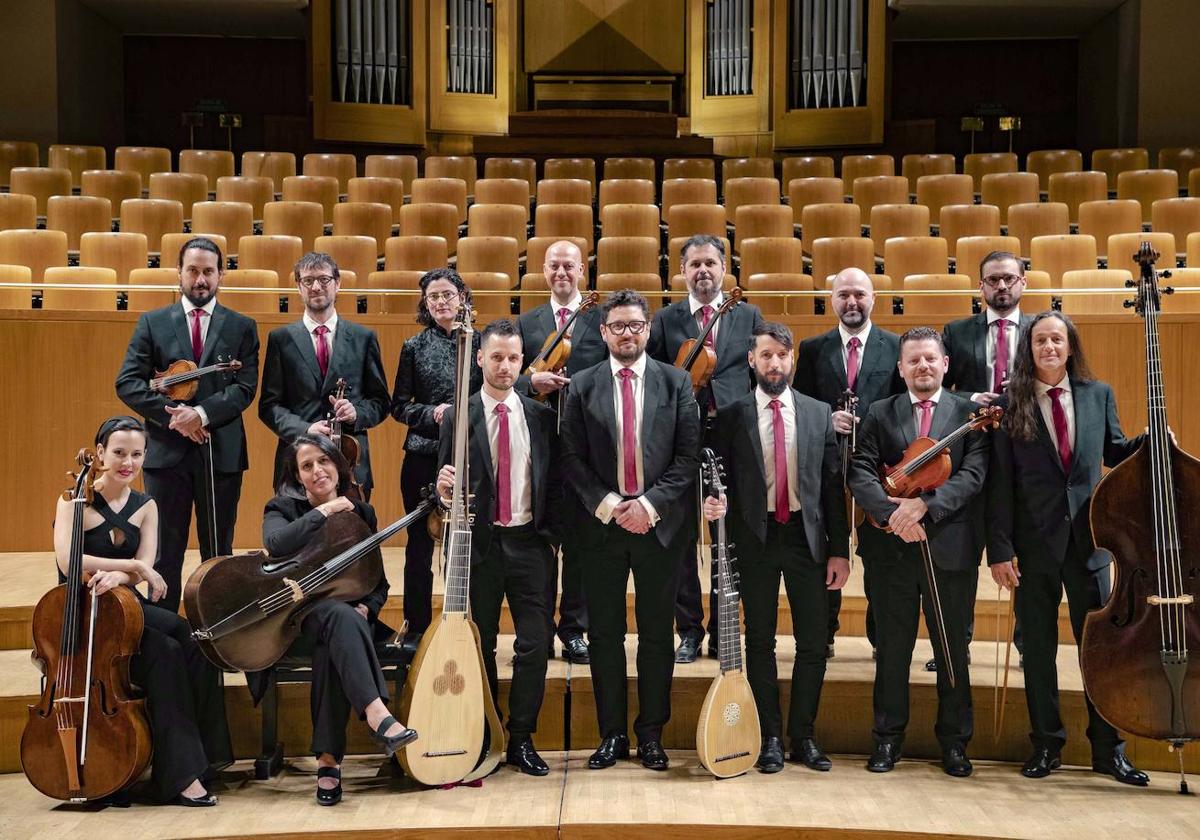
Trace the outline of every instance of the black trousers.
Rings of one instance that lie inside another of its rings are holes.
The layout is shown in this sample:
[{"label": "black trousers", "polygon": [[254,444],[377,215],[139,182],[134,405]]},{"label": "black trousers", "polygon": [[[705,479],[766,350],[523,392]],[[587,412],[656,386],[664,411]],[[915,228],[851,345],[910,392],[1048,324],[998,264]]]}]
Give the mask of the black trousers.
[{"label": "black trousers", "polygon": [[143,689],[152,732],[153,752],[151,787],[158,800],[170,801],[195,780],[204,778],[209,771],[229,764],[234,759],[226,716],[221,672],[207,660],[191,637],[191,627],[178,614],[143,601],[144,629],[138,653],[129,660],[131,681]]},{"label": "black trousers", "polygon": [[747,677],[755,697],[762,735],[780,737],[782,733],[777,664],[775,655],[779,583],[782,576],[790,608],[796,645],[796,656],[791,683],[788,732],[794,745],[801,738],[812,737],[826,668],[826,640],[829,601],[826,586],[826,567],[814,560],[808,547],[801,513],[795,513],[787,524],[781,525],[769,518],[765,546],[743,529],[733,530],[733,538],[740,548],[738,564],[745,618]]},{"label": "black trousers", "polygon": [[210,501],[208,455],[205,447],[194,447],[175,467],[144,470],[146,492],[155,499],[159,512],[159,557],[154,567],[163,577],[167,585],[167,593],[156,605],[172,612],[178,609],[182,593],[181,573],[191,525],[193,506],[196,512],[200,552],[203,559],[231,554],[243,473],[213,473],[216,534],[211,533],[213,503]]},{"label": "black trousers", "polygon": [[[1016,588],[1014,609],[1024,631],[1024,671],[1026,698],[1032,730],[1030,736],[1033,745],[1059,751],[1067,738],[1060,712],[1056,660],[1058,640],[1058,613],[1064,587],[1066,592],[1072,630],[1077,645],[1081,641],[1084,621],[1088,611],[1103,606],[1111,592],[1110,566],[1091,571],[1086,567],[1072,540],[1068,547],[1066,560],[1060,568],[1022,568],[1020,586]],[[1119,733],[1098,714],[1090,699],[1085,696],[1089,721],[1087,732],[1094,758],[1106,758],[1123,743]]]},{"label": "black trousers", "polygon": [[371,624],[349,604],[325,598],[317,603],[301,622],[302,636],[290,650],[296,654],[312,652],[312,682],[310,694],[310,707],[313,726],[311,749],[314,755],[329,753],[340,763],[346,751],[346,727],[351,709],[363,720],[366,707],[376,699],[389,700],[387,684],[376,655]]},{"label": "black trousers", "polygon": [[[698,645],[707,631],[711,643],[715,644],[718,622],[716,571],[715,565],[710,567],[710,589],[707,628],[704,621],[703,602],[699,574],[700,564],[698,551],[690,550],[683,553],[680,558],[678,592],[674,608],[675,626],[680,638],[694,638]],[[713,418],[707,417],[704,421],[702,447],[713,447]],[[689,499],[691,504],[698,508],[701,500],[698,489]],[[716,537],[715,524],[709,523],[710,541],[715,543]],[[707,406],[706,388],[697,397],[702,406]]]},{"label": "black trousers", "polygon": [[584,591],[588,609],[591,670],[601,737],[628,734],[628,714],[625,648],[627,580],[632,571],[635,589],[635,615],[638,629],[637,666],[639,713],[633,725],[638,743],[661,740],[662,729],[670,717],[670,692],[674,663],[672,609],[676,601],[681,554],[693,551],[694,540],[690,532],[676,538],[665,550],[652,529],[644,535],[631,534],[613,522],[603,526],[598,522],[587,525],[587,542],[583,558]]},{"label": "black trousers", "polygon": [[895,545],[873,558],[872,606],[876,620],[878,658],[874,686],[874,736],[877,741],[902,746],[909,717],[909,672],[918,629],[919,612],[923,609],[938,667],[937,674],[938,709],[935,733],[943,751],[955,746],[965,747],[973,735],[973,710],[967,657],[966,620],[970,593],[977,586],[978,572],[975,567],[950,571],[935,566],[935,578],[939,592],[956,682],[955,688],[950,686],[946,664],[931,605],[919,545],[903,543],[897,537],[888,536]]},{"label": "black trousers", "polygon": [[[870,565],[867,558],[871,550],[862,546],[862,534],[869,528],[874,528],[865,521],[857,530],[859,538],[855,547],[859,554],[863,569],[863,577],[864,595],[867,601],[866,626],[866,635],[871,645],[875,648],[875,623],[873,614],[871,610],[871,584]],[[833,645],[836,633],[840,630],[840,612],[842,601],[843,590],[827,590],[828,602],[828,622],[827,645]],[[852,563],[854,558],[849,558]]]},{"label": "black trousers", "polygon": [[[564,503],[572,511],[573,523],[561,546],[561,596],[558,591],[560,576],[558,557],[552,554],[546,584],[545,599],[548,609],[548,641],[556,634],[565,643],[569,638],[581,636],[587,631],[588,625],[587,609],[583,591],[582,548],[578,532],[578,522],[586,516],[581,505],[568,490]],[[558,618],[556,623],[554,607],[557,598],[558,605]]]},{"label": "black trousers", "polygon": [[531,525],[510,528],[494,527],[487,551],[481,554],[473,552],[470,586],[471,611],[478,628],[485,667],[494,699],[498,702],[498,680],[496,662],[496,648],[502,602],[507,597],[516,630],[514,670],[510,690],[507,728],[514,740],[534,733],[543,698],[547,667],[547,616],[549,609],[545,596],[548,572],[555,553]]},{"label": "black trousers", "polygon": [[[408,624],[408,631],[422,633],[428,628],[432,617],[433,560],[434,542],[428,531],[427,518],[422,518],[408,527],[405,555],[403,605],[404,617]],[[402,498],[405,510],[412,510],[422,502],[421,490],[435,482],[438,470],[437,456],[406,451],[402,464],[400,478]]]}]

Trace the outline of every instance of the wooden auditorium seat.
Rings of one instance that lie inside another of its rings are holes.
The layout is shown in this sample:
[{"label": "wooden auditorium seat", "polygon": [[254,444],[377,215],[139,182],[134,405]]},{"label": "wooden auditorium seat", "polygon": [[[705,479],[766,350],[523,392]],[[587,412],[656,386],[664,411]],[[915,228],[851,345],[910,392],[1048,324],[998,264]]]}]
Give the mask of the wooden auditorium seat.
[{"label": "wooden auditorium seat", "polygon": [[1036,174],[1025,172],[986,173],[981,179],[981,205],[995,205],[1000,210],[1000,224],[1006,227],[1009,207],[1016,204],[1039,202],[1040,198],[1040,185]]},{"label": "wooden auditorium seat", "polygon": [[301,201],[318,203],[322,208],[323,225],[331,226],[333,219],[333,209],[338,202],[338,182],[336,178],[325,176],[316,176],[301,175],[285,177],[281,194],[283,202]]},{"label": "wooden auditorium seat", "polygon": [[848,155],[842,158],[840,176],[847,187],[852,187],[855,180],[860,177],[881,176],[892,176],[896,174],[894,158],[890,155],[882,154],[863,154],[859,155]]},{"label": "wooden auditorium seat", "polygon": [[31,280],[32,272],[28,266],[7,264],[0,264],[0,282],[24,284],[30,288],[18,289],[0,288],[0,309],[30,310],[32,306],[32,291]]},{"label": "wooden auditorium seat", "polygon": [[885,242],[884,269],[889,276],[902,285],[906,276],[918,274],[948,274],[948,242],[940,237],[896,237]]},{"label": "wooden auditorium seat", "polygon": [[560,204],[556,205],[538,205],[535,214],[535,232],[538,237],[549,237],[562,238],[577,237],[585,239],[588,243],[587,255],[591,254],[591,243],[594,229],[591,205],[569,204]]},{"label": "wooden auditorium seat", "polygon": [[1180,259],[1185,257],[1186,242],[1193,232],[1200,231],[1200,198],[1177,197],[1157,200],[1152,207],[1152,222],[1151,226],[1153,231],[1170,233],[1174,236],[1177,253],[1175,258]]},{"label": "wooden auditorium seat", "polygon": [[598,207],[601,211],[610,204],[637,204],[656,205],[656,190],[654,181],[646,179],[607,179],[600,181]]},{"label": "wooden auditorium seat", "polygon": [[911,318],[926,318],[937,319],[942,321],[970,316],[972,312],[972,297],[961,294],[936,295],[932,294],[906,294],[911,291],[942,291],[963,292],[977,289],[977,284],[972,283],[970,279],[956,274],[911,274],[904,277],[901,283],[901,291],[905,316]]},{"label": "wooden auditorium seat", "polygon": [[1152,249],[1160,254],[1160,258],[1156,265],[1159,270],[1174,268],[1176,248],[1174,237],[1170,232],[1137,232],[1135,233],[1120,233],[1110,235],[1107,243],[1108,253],[1107,267],[1111,269],[1124,269],[1137,276],[1141,271],[1135,257],[1142,243],[1148,241]]},{"label": "wooden auditorium seat", "polygon": [[965,174],[924,175],[918,178],[915,203],[929,207],[931,224],[934,228],[939,225],[941,208],[951,205],[965,205],[974,203],[974,195],[973,182],[970,176]]},{"label": "wooden auditorium seat", "polygon": [[664,181],[675,179],[701,179],[715,182],[716,176],[716,169],[714,160],[710,158],[671,158],[664,160],[662,177]]},{"label": "wooden auditorium seat", "polygon": [[1182,194],[1187,190],[1189,173],[1195,168],[1200,167],[1200,146],[1190,146],[1188,147],[1166,147],[1159,150],[1157,158],[1157,168],[1173,170],[1177,173],[1178,181],[1178,194]]},{"label": "wooden auditorium seat", "polygon": [[84,267],[102,267],[114,269],[119,283],[127,283],[129,274],[133,270],[147,267],[148,257],[148,246],[147,237],[140,233],[89,232],[81,235],[79,263]]},{"label": "wooden auditorium seat", "polygon": [[1129,294],[1066,294],[1062,296],[1062,312],[1069,315],[1088,314],[1121,314],[1134,312],[1124,306],[1124,301],[1131,298],[1134,290],[1125,287],[1132,278],[1131,272],[1123,269],[1085,269],[1065,271],[1060,281],[1060,289],[1119,289]]},{"label": "wooden auditorium seat", "polygon": [[1032,269],[1048,272],[1052,287],[1059,287],[1064,272],[1075,270],[1088,270],[1095,269],[1097,264],[1097,251],[1094,238],[1086,234],[1068,235],[1059,234],[1038,236],[1033,238],[1029,245]]},{"label": "wooden auditorium seat", "polygon": [[535,271],[527,271],[522,277],[518,285],[518,290],[520,294],[517,299],[518,303],[518,313],[523,314],[550,300],[549,292],[540,262]]},{"label": "wooden auditorium seat", "polygon": [[424,160],[424,177],[429,179],[442,178],[458,179],[464,182],[468,195],[473,195],[478,172],[476,159],[472,156],[430,156]]},{"label": "wooden auditorium seat", "polygon": [[327,177],[332,177],[337,180],[339,196],[344,196],[347,192],[349,180],[357,176],[357,160],[353,154],[335,153],[311,153],[304,155],[302,162],[302,174],[306,176]]},{"label": "wooden auditorium seat", "polygon": [[178,172],[202,174],[206,177],[208,183],[207,192],[215,196],[218,178],[235,175],[234,156],[231,151],[217,150],[201,150],[189,149],[180,151],[178,162]]},{"label": "wooden auditorium seat", "polygon": [[147,268],[134,269],[129,274],[128,282],[130,289],[127,293],[127,311],[143,312],[174,304],[180,295],[174,291],[136,291],[138,286],[154,285],[171,286],[179,289],[179,273],[173,262],[171,267]]},{"label": "wooden auditorium seat", "polygon": [[737,236],[734,242],[734,252],[739,252],[740,240],[758,237],[792,237],[794,230],[792,209],[785,205],[773,204],[744,204],[737,207],[733,224]]},{"label": "wooden auditorium seat", "polygon": [[1084,202],[1108,199],[1107,179],[1103,172],[1096,171],[1052,173],[1048,179],[1048,200],[1053,203],[1063,203],[1067,205],[1070,224],[1077,224],[1079,220],[1079,207]]},{"label": "wooden auditorium seat", "polygon": [[69,256],[77,256],[80,248],[80,239],[85,232],[112,232],[112,207],[109,198],[93,196],[57,195],[49,197],[46,212],[46,229],[62,231],[67,234],[67,247]]},{"label": "wooden auditorium seat", "polygon": [[368,202],[343,202],[334,207],[333,235],[369,236],[376,240],[377,248],[377,256],[382,258],[386,241],[390,238],[392,227],[392,211],[390,205]]},{"label": "wooden auditorium seat", "polygon": [[113,215],[110,223],[120,217],[120,205],[124,200],[138,198],[142,195],[141,177],[137,172],[113,170],[85,170],[81,176],[81,195],[107,198],[110,202]]},{"label": "wooden auditorium seat", "polygon": [[1001,215],[1000,208],[992,204],[985,203],[977,205],[950,205],[942,208],[940,217],[939,236],[947,241],[950,258],[957,259],[957,241],[963,237],[986,236],[996,236],[1000,235]]},{"label": "wooden auditorium seat", "polygon": [[242,154],[240,175],[248,177],[266,177],[272,181],[273,198],[281,196],[284,178],[297,175],[295,153],[268,151],[247,151]]},{"label": "wooden auditorium seat", "polygon": [[[899,236],[924,236],[930,234],[929,209],[921,204],[878,204],[872,208],[869,220],[870,234],[876,256],[882,258],[886,239]],[[942,216],[945,218],[945,208]]]},{"label": "wooden auditorium seat", "polygon": [[159,147],[127,146],[119,146],[114,150],[113,169],[123,171],[135,172],[139,174],[144,196],[148,193],[150,176],[156,173],[172,171],[172,155],[170,149]]},{"label": "wooden auditorium seat", "polygon": [[517,240],[513,237],[501,236],[469,236],[459,240],[456,267],[460,275],[479,272],[504,274],[508,279],[508,289],[516,288],[519,280],[519,249]]},{"label": "wooden auditorium seat", "polygon": [[[373,272],[368,276],[367,289],[395,289],[417,291],[425,271],[386,270]],[[369,313],[401,314],[411,316],[416,314],[418,295],[409,296],[395,295],[372,295],[367,297]]]},{"label": "wooden auditorium seat", "polygon": [[956,160],[953,154],[907,154],[902,157],[901,164],[901,173],[909,182],[908,190],[911,195],[915,195],[917,191],[917,184],[920,177],[928,175],[943,175],[956,173]]},{"label": "wooden auditorium seat", "polygon": [[1009,210],[1008,235],[1016,237],[1022,242],[1020,255],[1024,258],[1028,258],[1032,255],[1030,249],[1032,240],[1041,236],[1066,235],[1069,231],[1069,211],[1065,204],[1054,202],[1043,203],[1039,202],[1014,205]]},{"label": "wooden auditorium seat", "polygon": [[1026,289],[1021,300],[1022,309],[1030,314],[1051,310],[1053,305],[1053,297],[1048,291],[1051,287],[1050,277],[1047,272],[1030,269],[1025,271]]},{"label": "wooden auditorium seat", "polygon": [[9,178],[11,169],[18,167],[30,167],[35,168],[40,166],[40,151],[37,143],[29,141],[0,140],[0,188],[8,188],[10,184]]},{"label": "wooden auditorium seat", "polygon": [[84,266],[80,267],[50,267],[46,269],[42,283],[42,310],[113,311],[117,309],[118,291],[111,290],[55,289],[57,284],[80,284],[113,285],[121,282],[113,269],[99,266]]},{"label": "wooden auditorium seat", "polygon": [[275,192],[274,181],[269,178],[260,176],[224,176],[218,179],[216,193],[216,201],[232,201],[249,203],[252,208],[252,218],[255,223],[261,224],[265,204],[274,200]]},{"label": "wooden auditorium seat", "polygon": [[510,205],[520,207],[523,212],[523,223],[528,223],[531,215],[530,207],[531,199],[527,184],[522,178],[484,178],[477,180],[475,188],[475,201],[471,208],[482,205]]},{"label": "wooden auditorium seat", "polygon": [[668,239],[678,239],[703,234],[724,237],[727,231],[725,210],[722,206],[713,204],[681,204],[672,206],[668,222]]},{"label": "wooden auditorium seat", "polygon": [[[744,277],[754,274],[781,273],[790,274],[803,273],[802,249],[800,241],[791,237],[759,237],[744,240],[741,245],[741,260],[739,273]],[[864,240],[869,248],[869,240]]]},{"label": "wooden auditorium seat", "polygon": [[759,157],[740,157],[738,158],[727,158],[721,162],[721,195],[726,195],[729,182],[737,178],[760,178],[775,179],[774,159]]},{"label": "wooden auditorium seat", "polygon": [[1092,152],[1090,169],[1100,171],[1105,174],[1107,182],[1107,188],[1109,192],[1116,192],[1118,188],[1118,177],[1120,172],[1149,169],[1149,158],[1148,151],[1144,148],[1107,148],[1097,149]]},{"label": "wooden auditorium seat", "polygon": [[955,273],[968,278],[976,285],[980,282],[979,270],[982,260],[989,254],[995,252],[1019,253],[1020,241],[1015,236],[965,236],[958,239],[956,245]]},{"label": "wooden auditorium seat", "polygon": [[578,178],[569,178],[551,179],[547,178],[538,182],[536,199],[538,206],[557,204],[574,204],[591,206],[592,186],[586,179]]},{"label": "wooden auditorium seat", "polygon": [[717,206],[717,196],[716,181],[709,179],[685,178],[675,178],[662,181],[661,216],[663,222],[669,223],[671,209],[677,205],[692,205],[703,204]]},{"label": "wooden auditorium seat", "polygon": [[[218,233],[199,231],[185,233],[176,233],[164,234],[159,245],[160,255],[160,267],[171,267],[178,274],[180,252],[184,245],[192,238],[201,237],[211,240],[221,251],[223,255],[227,252],[227,242],[225,236]],[[178,283],[178,275],[175,282]]]},{"label": "wooden auditorium seat", "polygon": [[[377,270],[378,259],[376,253],[376,243],[374,237],[351,235],[330,235],[319,237],[314,244],[314,250],[330,255],[342,270],[353,272],[356,278],[368,278],[371,273]],[[344,278],[341,282],[342,288],[353,288],[352,284]]]},{"label": "wooden auditorium seat", "polygon": [[449,255],[453,256],[456,250],[459,230],[458,209],[454,204],[411,204],[403,206],[400,221],[400,235],[439,236],[445,241]]},{"label": "wooden auditorium seat", "polygon": [[[1187,314],[1194,315],[1200,313],[1200,293],[1191,292],[1187,293],[1177,290],[1186,287],[1200,287],[1200,269],[1194,268],[1176,268],[1173,272],[1169,282],[1177,291],[1173,294],[1161,296],[1161,305],[1163,313],[1174,314]],[[0,276],[4,273],[0,269]]]},{"label": "wooden auditorium seat", "polygon": [[72,172],[65,168],[31,167],[13,167],[9,173],[10,193],[29,195],[35,198],[38,217],[45,217],[48,198],[52,196],[61,195],[68,196],[72,194]]},{"label": "wooden auditorium seat", "polygon": [[193,205],[192,228],[199,230],[204,230],[222,234],[225,238],[230,250],[225,256],[236,261],[237,255],[236,251],[242,236],[254,235],[253,208],[248,202],[233,202],[208,201]]},{"label": "wooden auditorium seat", "polygon": [[811,204],[834,204],[843,203],[844,186],[841,178],[829,177],[804,177],[793,179],[787,186],[788,203],[793,212],[793,225],[800,227],[804,208]]},{"label": "wooden auditorium seat", "polygon": [[178,201],[159,199],[128,199],[122,203],[120,210],[120,232],[142,233],[146,236],[150,256],[159,256],[160,245],[164,234],[183,232],[183,205]]},{"label": "wooden auditorium seat", "polygon": [[364,175],[368,177],[380,177],[400,179],[404,185],[404,194],[409,195],[411,191],[411,184],[418,176],[418,162],[416,157],[412,155],[377,154],[366,156],[364,163]]},{"label": "wooden auditorium seat", "polygon": [[476,327],[481,330],[493,320],[511,317],[511,297],[507,293],[511,291],[510,277],[506,274],[497,272],[460,272],[463,281],[471,291],[476,318]]},{"label": "wooden auditorium seat", "polygon": [[1142,228],[1142,213],[1140,204],[1133,199],[1117,200],[1101,200],[1084,202],[1079,205],[1078,233],[1091,235],[1095,238],[1099,260],[1107,259],[1107,242],[1110,235],[1117,233],[1140,232]]},{"label": "wooden auditorium seat", "polygon": [[545,161],[543,169],[543,179],[582,179],[589,182],[592,198],[588,201],[594,200],[597,180],[595,160],[589,158],[550,158]]},{"label": "wooden auditorium seat", "polygon": [[973,191],[978,194],[982,188],[982,178],[987,174],[1014,173],[1018,171],[1018,160],[1016,154],[1009,152],[990,152],[988,153],[974,153],[965,155],[963,161],[963,174],[971,176],[973,185]]},{"label": "wooden auditorium seat", "polygon": [[833,158],[828,156],[790,156],[783,159],[781,166],[781,185],[786,195],[793,180],[814,177],[832,178],[835,174],[835,166]]},{"label": "wooden auditorium seat", "polygon": [[597,243],[596,274],[631,273],[659,273],[659,241],[656,237],[614,236],[601,238]]},{"label": "wooden auditorium seat", "polygon": [[[651,203],[613,203],[605,206],[600,210],[601,233],[602,237],[623,236],[650,237],[657,241],[660,235],[659,210],[657,206]],[[601,181],[601,189],[606,182]],[[790,231],[790,212],[788,225]]]},{"label": "wooden auditorium seat", "polygon": [[1192,233],[1187,236],[1186,255],[1186,266],[1189,268],[1200,268],[1200,233]]},{"label": "wooden auditorium seat", "polygon": [[422,273],[437,268],[445,267],[448,262],[448,253],[446,240],[440,236],[414,235],[404,235],[390,238],[385,247],[385,268],[387,272],[404,271],[416,271]]},{"label": "wooden auditorium seat", "polygon": [[1117,198],[1135,200],[1139,202],[1142,212],[1142,224],[1151,225],[1153,203],[1158,200],[1178,197],[1177,176],[1173,170],[1158,169],[1154,170],[1146,170],[1124,171],[1119,173],[1117,179]]},{"label": "wooden auditorium seat", "polygon": [[34,196],[17,193],[0,193],[0,231],[12,229],[32,229],[37,227],[37,202]]},{"label": "wooden auditorium seat", "polygon": [[0,231],[0,264],[11,264],[27,266],[31,271],[31,282],[37,284],[41,282],[46,269],[53,267],[66,267],[68,263],[68,242],[67,235],[64,231],[27,229]]},{"label": "wooden auditorium seat", "polygon": [[102,170],[107,168],[107,154],[105,148],[100,146],[53,144],[48,148],[47,167],[67,169],[71,174],[71,186],[78,189],[81,185],[82,173],[87,170]]},{"label": "wooden auditorium seat", "polygon": [[[873,240],[862,237],[823,237],[813,241],[812,266],[812,287],[819,289],[829,289],[831,285],[831,277],[846,268],[856,267],[868,274],[874,273],[876,265]],[[747,276],[744,270],[742,276]]]},{"label": "wooden auditorium seat", "polygon": [[457,211],[456,223],[463,224],[467,221],[468,194],[466,182],[457,178],[437,178],[421,177],[412,182],[411,201],[413,205],[428,204],[449,204],[455,206]]},{"label": "wooden auditorium seat", "polygon": [[904,204],[908,202],[909,186],[907,179],[902,176],[878,175],[857,178],[851,186],[852,202],[861,208],[863,218],[869,219],[872,207],[882,204]]},{"label": "wooden auditorium seat", "polygon": [[[222,298],[222,303],[239,312],[246,314],[276,314],[280,312],[280,299],[282,295],[278,292],[230,292]],[[222,291],[244,288],[279,288],[280,284],[276,272],[264,269],[233,269],[225,272],[222,282]]]},{"label": "wooden auditorium seat", "polygon": [[611,157],[604,160],[602,171],[602,181],[607,180],[646,180],[654,184],[656,180],[656,170],[654,158],[646,157]]},{"label": "wooden auditorium seat", "polygon": [[742,287],[745,291],[753,293],[748,296],[748,300],[760,309],[763,315],[769,318],[784,316],[791,314],[811,314],[813,310],[813,303],[802,298],[789,297],[782,295],[770,295],[761,293],[777,291],[784,292],[813,290],[814,280],[812,276],[799,273],[759,273],[742,278]]},{"label": "wooden auditorium seat", "polygon": [[288,287],[294,283],[295,273],[295,266],[304,253],[303,242],[299,237],[288,235],[264,235],[244,236],[239,244],[239,267],[245,269],[262,269],[274,271],[281,286]]},{"label": "wooden auditorium seat", "polygon": [[1049,180],[1052,175],[1058,173],[1081,172],[1083,164],[1083,157],[1080,151],[1072,149],[1057,149],[1053,150],[1037,150],[1029,152],[1026,157],[1025,171],[1038,175],[1040,192],[1045,193],[1049,192]]},{"label": "wooden auditorium seat", "polygon": [[[484,179],[515,179],[524,180],[527,185],[527,202],[535,196],[537,183],[536,170],[536,161],[529,158],[487,158],[484,162]],[[478,181],[476,186],[478,190]]]},{"label": "wooden auditorium seat", "polygon": [[[362,202],[386,205],[389,211],[389,229],[398,225],[400,210],[404,202],[404,185],[400,179],[370,176],[352,178],[348,184],[347,201],[351,203]],[[336,207],[335,209],[335,225],[336,223]]]},{"label": "wooden auditorium seat", "polygon": [[324,234],[324,209],[321,204],[314,202],[285,200],[272,202],[264,206],[263,235],[278,235],[295,236],[301,239],[304,251],[312,251],[316,238]]},{"label": "wooden auditorium seat", "polygon": [[149,179],[149,198],[153,199],[178,201],[182,205],[184,224],[190,224],[192,217],[192,209],[195,204],[208,200],[208,182],[204,175],[197,173],[179,173],[153,173]]},{"label": "wooden auditorium seat", "polygon": [[[468,210],[468,236],[508,236],[517,240],[519,253],[525,254],[527,246],[528,230],[526,209],[514,204],[482,204],[476,203]],[[481,185],[488,183],[488,179],[482,179],[476,182],[477,192]],[[655,221],[657,224],[657,208],[654,208]],[[515,179],[507,179],[519,184]]]}]

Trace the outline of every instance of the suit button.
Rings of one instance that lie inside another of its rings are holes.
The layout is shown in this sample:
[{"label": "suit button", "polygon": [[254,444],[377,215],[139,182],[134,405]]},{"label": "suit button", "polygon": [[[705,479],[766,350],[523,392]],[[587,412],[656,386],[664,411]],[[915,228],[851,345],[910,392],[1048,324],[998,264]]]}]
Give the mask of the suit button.
[{"label": "suit button", "polygon": [[1064,515],[1064,521],[1070,522],[1070,518],[1069,513],[1068,515]]}]

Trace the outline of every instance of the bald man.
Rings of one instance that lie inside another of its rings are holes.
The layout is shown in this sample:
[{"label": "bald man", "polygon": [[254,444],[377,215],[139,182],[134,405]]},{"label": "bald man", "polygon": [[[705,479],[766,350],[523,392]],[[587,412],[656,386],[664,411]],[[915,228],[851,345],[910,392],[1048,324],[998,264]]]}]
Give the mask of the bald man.
[{"label": "bald man", "polygon": [[[542,269],[551,297],[549,302],[521,315],[517,325],[524,347],[524,368],[528,366],[540,351],[547,338],[565,324],[579,307],[582,299],[580,288],[586,277],[586,262],[578,247],[572,241],[557,241],[548,248]],[[547,404],[557,410],[565,396],[565,390],[573,374],[607,359],[607,346],[599,332],[600,308],[596,306],[580,315],[570,327],[572,352],[563,373],[541,372],[519,378],[517,389],[528,396],[545,395]],[[550,606],[550,638],[557,634],[562,642],[565,658],[576,664],[588,664],[589,654],[583,635],[587,625],[587,617],[582,594],[581,574],[576,562],[576,552],[568,539],[563,546],[562,596],[559,605],[559,621],[555,624],[553,610],[558,583],[558,570],[555,562],[548,580],[547,602]],[[581,514],[576,499],[567,491],[566,504],[572,508],[571,516]]]},{"label": "bald man", "polygon": [[[837,327],[823,334],[801,341],[793,384],[797,391],[830,405],[835,433],[846,443],[853,424],[860,424],[872,402],[907,390],[898,370],[899,337],[872,324],[871,317],[875,303],[875,291],[870,276],[858,268],[847,268],[835,275],[832,285],[832,310],[839,320]],[[864,587],[868,601],[867,636],[875,648],[875,625],[870,610],[869,573],[870,557],[884,533],[864,522],[858,529],[858,552],[864,563]],[[840,628],[841,591],[830,591],[829,629],[827,655],[833,657],[835,632]],[[858,396],[857,413],[837,410],[839,401],[848,388]]]}]

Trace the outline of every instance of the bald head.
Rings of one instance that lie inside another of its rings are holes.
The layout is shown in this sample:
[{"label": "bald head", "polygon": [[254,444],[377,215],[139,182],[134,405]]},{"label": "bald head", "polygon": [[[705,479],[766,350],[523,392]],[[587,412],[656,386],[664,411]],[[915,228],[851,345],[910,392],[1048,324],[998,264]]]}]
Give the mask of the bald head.
[{"label": "bald head", "polygon": [[574,243],[568,240],[561,240],[551,245],[546,252],[543,268],[544,275],[555,302],[565,306],[574,298],[583,279],[585,266],[580,248]]},{"label": "bald head", "polygon": [[875,300],[875,293],[871,277],[860,269],[853,267],[841,270],[834,278],[831,288],[833,310],[844,327],[851,332],[857,332],[869,324]]}]

